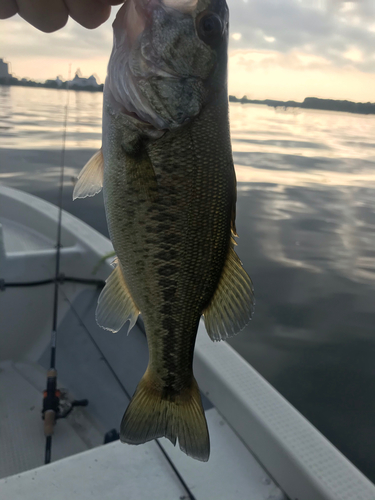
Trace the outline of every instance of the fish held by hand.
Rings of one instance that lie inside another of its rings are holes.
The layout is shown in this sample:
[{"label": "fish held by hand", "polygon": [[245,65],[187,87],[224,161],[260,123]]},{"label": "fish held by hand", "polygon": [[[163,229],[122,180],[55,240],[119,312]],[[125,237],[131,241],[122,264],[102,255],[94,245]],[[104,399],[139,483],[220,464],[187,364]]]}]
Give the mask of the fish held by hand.
[{"label": "fish held by hand", "polygon": [[128,0],[118,12],[114,25],[114,43],[104,90],[102,150],[84,167],[75,188],[74,197],[92,196],[103,188],[109,233],[117,256],[115,268],[99,298],[96,316],[99,325],[116,333],[128,320],[131,328],[142,312],[149,349],[149,364],[124,415],[121,425],[121,441],[139,444],[164,435],[190,456],[205,462],[209,456],[209,436],[198,387],[192,371],[194,349],[198,325],[202,314],[211,340],[226,339],[242,330],[252,317],[254,303],[253,286],[234,249],[236,232],[235,225],[236,183],[229,132],[227,85],[228,10],[225,0]]}]

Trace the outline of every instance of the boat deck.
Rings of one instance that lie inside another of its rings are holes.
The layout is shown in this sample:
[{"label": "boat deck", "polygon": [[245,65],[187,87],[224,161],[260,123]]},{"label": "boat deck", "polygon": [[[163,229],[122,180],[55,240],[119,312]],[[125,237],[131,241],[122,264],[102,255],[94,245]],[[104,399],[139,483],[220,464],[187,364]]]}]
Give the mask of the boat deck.
[{"label": "boat deck", "polygon": [[[39,500],[46,495],[55,500],[64,500],[70,497],[82,500],[90,499],[111,500],[140,500],[161,499],[165,500],[188,499],[204,500],[211,499],[226,500],[234,498],[242,500],[287,500],[284,495],[269,479],[259,467],[255,467],[249,462],[247,450],[241,447],[237,448],[230,461],[221,448],[231,439],[231,430],[227,427],[222,427],[220,418],[211,409],[207,415],[210,428],[220,427],[220,440],[215,444],[210,462],[204,464],[191,460],[176,464],[186,483],[186,488],[181,482],[154,441],[138,447],[125,446],[118,441],[46,466],[42,469],[36,469],[0,482],[0,490],[2,498],[23,499],[27,490],[27,500]],[[173,446],[166,445],[167,451],[174,460]]]},{"label": "boat deck", "polygon": [[[194,371],[201,390],[207,398],[204,402],[211,440],[211,455],[208,463],[196,462],[163,438],[137,447],[115,443],[99,446],[106,431],[118,428],[127,403],[146,367],[148,358],[147,341],[140,321],[127,337],[125,331],[115,334],[100,329],[95,322],[95,311],[99,290],[95,286],[66,282],[59,286],[59,325],[57,335],[57,354],[58,388],[68,388],[70,398],[90,400],[87,408],[75,408],[69,418],[57,422],[52,444],[52,464],[28,470],[42,464],[45,440],[40,415],[46,370],[49,366],[49,343],[52,321],[53,284],[12,288],[9,283],[51,279],[54,275],[55,253],[52,243],[55,239],[58,216],[57,208],[32,196],[0,186],[0,215],[4,228],[0,233],[0,316],[0,375],[1,475],[9,475],[0,480],[0,498],[35,500],[47,496],[59,500],[68,496],[101,500],[167,498],[279,500],[293,499],[306,500],[375,500],[375,487],[262,377],[225,342],[211,343],[202,322],[199,326],[195,352]],[[61,270],[68,276],[104,280],[112,270],[109,261],[100,259],[112,250],[110,241],[74,217],[63,212]],[[21,233],[31,235],[32,247],[27,247]]]},{"label": "boat deck", "polygon": [[[46,383],[46,374],[42,367],[34,364],[6,361],[0,363],[0,385],[1,403],[0,422],[1,436],[0,477],[9,476],[38,467],[44,464],[44,453],[45,439],[41,414],[43,393]],[[103,434],[102,430],[83,408],[77,407],[67,418],[58,421],[53,438],[53,448],[54,460],[58,460],[100,445],[103,441]]]},{"label": "boat deck", "polygon": [[[69,388],[71,397],[90,400],[86,408],[75,408],[67,419],[57,421],[52,442],[52,464],[43,468],[43,481],[39,481],[41,469],[36,468],[44,464],[44,438],[41,416],[42,392],[45,387],[45,370],[49,365],[49,347],[41,356],[39,364],[4,362],[0,364],[0,389],[8,412],[2,412],[1,428],[5,430],[2,435],[2,451],[0,462],[0,477],[11,476],[0,482],[0,493],[5,498],[21,498],[21,492],[28,491],[28,500],[38,499],[47,492],[55,500],[64,499],[71,494],[81,499],[94,498],[113,500],[125,498],[138,500],[188,498],[186,488],[174,471],[165,455],[155,441],[139,446],[125,445],[117,441],[82,454],[78,453],[102,445],[105,432],[114,428],[118,430],[123,413],[128,403],[128,394],[132,394],[147,364],[148,356],[146,339],[141,327],[135,326],[128,337],[125,333],[114,334],[103,330],[96,325],[94,317],[98,291],[86,290],[79,295],[62,321],[57,332],[57,353],[58,387]],[[236,434],[208,400],[204,396],[204,402],[211,440],[211,455],[208,463],[198,462],[185,455],[165,439],[157,440],[197,499],[216,498],[221,499],[232,498],[235,490],[236,498],[285,500],[286,497]],[[230,480],[223,482],[223,470]]]}]

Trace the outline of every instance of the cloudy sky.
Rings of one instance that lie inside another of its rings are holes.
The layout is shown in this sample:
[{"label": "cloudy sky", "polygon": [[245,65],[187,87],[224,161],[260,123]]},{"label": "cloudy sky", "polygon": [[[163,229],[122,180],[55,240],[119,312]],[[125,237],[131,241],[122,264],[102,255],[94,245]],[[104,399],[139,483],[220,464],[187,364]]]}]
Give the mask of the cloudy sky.
[{"label": "cloudy sky", "polygon": [[[245,94],[250,98],[301,99],[307,96],[313,96],[375,102],[375,0],[346,1],[342,0],[229,0],[231,33],[229,68],[229,92],[238,96]],[[70,20],[65,28],[53,34],[41,33],[17,16],[0,22],[0,57],[11,63],[12,72],[17,76],[38,79],[55,78],[58,74],[67,79],[69,62],[74,72],[78,66],[86,77],[95,72],[103,83],[112,43],[112,32],[111,25],[117,6],[108,21],[98,29],[90,31]]]}]

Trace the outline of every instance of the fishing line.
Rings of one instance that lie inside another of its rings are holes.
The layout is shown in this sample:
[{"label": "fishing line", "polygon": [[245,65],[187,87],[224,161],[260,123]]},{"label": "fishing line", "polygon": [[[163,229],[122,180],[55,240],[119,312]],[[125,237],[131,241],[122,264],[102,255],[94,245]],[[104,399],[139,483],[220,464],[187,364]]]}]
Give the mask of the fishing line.
[{"label": "fishing line", "polygon": [[[129,401],[131,400],[131,396],[111,365],[105,355],[87,327],[81,318],[78,312],[73,305],[65,293],[63,289],[60,290],[64,296],[66,300],[69,304],[70,308],[78,321],[100,354],[101,358],[105,363],[116,380]],[[154,440],[157,445],[172,469],[176,475],[176,476],[187,493],[190,500],[196,500],[196,498],[191,491],[189,487],[181,475],[168,454],[165,449],[162,445],[157,438]],[[143,326],[143,322],[138,320],[137,325],[145,336],[145,331]]]},{"label": "fishing line", "polygon": [[111,365],[101,350],[100,347],[84,323],[79,314],[66,294],[61,287],[60,291],[69,305],[71,310],[75,316],[79,323],[83,328],[98,351],[100,353],[101,357],[116,380],[127,397],[130,402],[131,396]]},{"label": "fishing line", "polygon": [[58,215],[57,235],[56,256],[54,287],[53,316],[51,335],[51,341],[50,368],[47,373],[47,386],[44,395],[43,405],[44,433],[46,437],[45,452],[45,465],[51,462],[51,453],[53,429],[55,424],[58,407],[57,388],[57,373],[55,368],[56,356],[56,343],[58,312],[58,295],[59,285],[58,281],[60,273],[61,242],[62,222],[63,186],[64,181],[66,138],[69,101],[69,83],[71,76],[71,64],[69,64],[69,69],[67,87],[67,95],[64,115],[60,174],[60,179],[58,201],[58,206],[59,210]]},{"label": "fishing line", "polygon": [[61,243],[62,217],[63,191],[65,164],[66,137],[69,101],[69,82],[71,75],[71,64],[69,64],[69,71],[67,87],[67,99],[65,107],[64,118],[62,143],[62,147],[60,171],[60,177],[59,190],[58,205],[59,211],[58,216],[57,239],[56,255],[55,278],[54,295],[53,318],[51,341],[51,350],[50,367],[55,369],[56,345],[56,336],[58,313],[58,279],[60,272]]}]

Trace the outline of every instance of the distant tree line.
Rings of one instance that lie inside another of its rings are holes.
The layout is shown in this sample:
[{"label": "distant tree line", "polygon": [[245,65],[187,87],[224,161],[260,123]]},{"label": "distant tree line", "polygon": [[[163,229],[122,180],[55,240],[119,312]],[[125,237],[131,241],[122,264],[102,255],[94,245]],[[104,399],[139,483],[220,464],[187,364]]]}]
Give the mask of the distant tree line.
[{"label": "distant tree line", "polygon": [[[312,97],[305,98],[303,102],[274,100],[269,99],[261,100],[256,100],[248,99],[246,95],[240,98],[230,95],[229,102],[238,102],[242,104],[260,104],[270,106],[275,108],[280,107],[285,109],[292,108],[299,108],[323,110],[347,112],[361,114],[375,114],[375,103],[357,103],[352,101],[344,100],[324,99]],[[0,85],[14,86],[35,87],[58,89],[66,89],[68,86],[68,82],[58,82],[55,80],[47,80],[43,83],[23,78],[21,80],[12,76],[10,77],[0,78]],[[68,89],[80,91],[102,92],[104,85],[93,86],[89,85],[83,86],[70,84]]]},{"label": "distant tree line", "polygon": [[[61,82],[60,84],[55,80],[47,80],[43,83],[23,78],[21,80],[15,77],[10,77],[0,78],[0,85],[11,86],[36,87],[44,88],[61,89],[68,89],[68,82]],[[102,92],[104,85],[102,84],[97,87],[89,85],[84,86],[74,85],[69,84],[69,89],[74,90],[81,91]]]},{"label": "distant tree line", "polygon": [[277,107],[281,107],[285,109],[292,108],[299,108],[324,110],[345,112],[363,114],[375,114],[375,103],[358,103],[345,100],[323,99],[312,97],[305,98],[303,102],[272,100],[268,99],[264,100],[254,100],[248,99],[246,95],[239,99],[239,98],[229,95],[229,102],[239,102],[242,104],[262,104],[277,108]]}]

